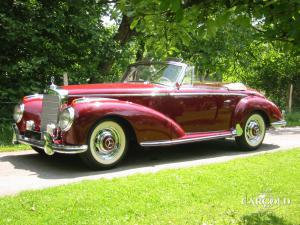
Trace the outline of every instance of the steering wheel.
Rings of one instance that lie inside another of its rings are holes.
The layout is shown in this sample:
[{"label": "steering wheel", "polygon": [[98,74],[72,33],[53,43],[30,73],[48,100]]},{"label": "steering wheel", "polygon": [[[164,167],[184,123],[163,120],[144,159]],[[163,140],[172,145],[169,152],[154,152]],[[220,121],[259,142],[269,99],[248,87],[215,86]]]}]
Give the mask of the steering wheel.
[{"label": "steering wheel", "polygon": [[160,76],[159,82],[162,83],[172,83],[172,82],[169,78],[162,76],[161,78]]}]

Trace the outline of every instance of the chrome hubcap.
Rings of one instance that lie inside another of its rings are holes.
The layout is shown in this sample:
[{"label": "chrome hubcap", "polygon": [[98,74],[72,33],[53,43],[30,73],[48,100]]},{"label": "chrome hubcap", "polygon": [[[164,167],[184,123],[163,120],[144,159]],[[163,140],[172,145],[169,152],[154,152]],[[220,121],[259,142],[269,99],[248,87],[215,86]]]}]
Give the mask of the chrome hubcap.
[{"label": "chrome hubcap", "polygon": [[265,131],[265,124],[263,119],[260,115],[256,114],[253,114],[248,120],[245,127],[245,136],[247,141],[249,145],[254,146],[256,146],[260,144],[264,137]]},{"label": "chrome hubcap", "polygon": [[95,146],[98,152],[105,154],[111,153],[116,150],[118,149],[119,145],[120,138],[117,131],[113,128],[106,128],[108,129],[101,130],[97,136],[95,140]]},{"label": "chrome hubcap", "polygon": [[113,121],[104,121],[97,126],[94,130],[91,136],[90,142],[90,146],[91,152],[95,159],[100,163],[109,165],[117,161],[122,155],[125,149],[126,145],[126,137],[124,132],[121,126],[117,123]]}]

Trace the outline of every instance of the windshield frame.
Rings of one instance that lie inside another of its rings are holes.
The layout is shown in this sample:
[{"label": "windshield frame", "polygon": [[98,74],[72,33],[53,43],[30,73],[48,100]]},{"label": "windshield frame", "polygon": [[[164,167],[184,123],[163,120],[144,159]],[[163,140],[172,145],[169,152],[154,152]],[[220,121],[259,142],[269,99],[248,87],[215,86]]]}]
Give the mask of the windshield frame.
[{"label": "windshield frame", "polygon": [[[139,62],[132,64],[129,65],[126,71],[122,77],[121,80],[122,84],[123,83],[127,82],[125,81],[129,74],[130,68],[130,67],[142,65],[152,65],[156,64],[167,65],[174,65],[182,68],[181,69],[181,70],[177,77],[176,81],[172,84],[168,85],[169,84],[165,84],[154,82],[148,82],[151,83],[156,84],[169,87],[175,87],[177,83],[178,84],[181,84],[181,82],[184,77],[186,68],[187,68],[187,64],[180,62],[171,61],[168,61],[164,62]],[[138,81],[132,81],[134,84],[134,82],[138,83]]]}]

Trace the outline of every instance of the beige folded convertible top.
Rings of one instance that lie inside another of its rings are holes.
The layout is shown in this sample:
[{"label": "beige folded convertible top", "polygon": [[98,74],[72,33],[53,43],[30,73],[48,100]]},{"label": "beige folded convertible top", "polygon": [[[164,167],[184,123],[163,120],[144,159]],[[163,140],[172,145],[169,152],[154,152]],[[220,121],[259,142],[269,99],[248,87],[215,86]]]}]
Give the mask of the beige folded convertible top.
[{"label": "beige folded convertible top", "polygon": [[227,90],[238,90],[236,91],[240,90],[242,91],[243,90],[247,90],[247,87],[242,83],[228,83],[230,84],[226,84],[223,86],[229,89]]},{"label": "beige folded convertible top", "polygon": [[199,86],[207,86],[213,88],[225,88],[229,90],[236,91],[240,91],[247,90],[247,87],[242,83],[230,83],[214,82],[195,82],[194,85]]}]

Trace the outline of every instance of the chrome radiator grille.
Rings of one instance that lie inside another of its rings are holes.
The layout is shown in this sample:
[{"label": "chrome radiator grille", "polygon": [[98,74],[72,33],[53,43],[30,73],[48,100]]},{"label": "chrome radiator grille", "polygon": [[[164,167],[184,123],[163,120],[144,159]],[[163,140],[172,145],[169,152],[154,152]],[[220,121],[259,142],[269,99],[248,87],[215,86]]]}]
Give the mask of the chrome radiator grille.
[{"label": "chrome radiator grille", "polygon": [[60,100],[58,95],[52,95],[47,94],[43,95],[42,109],[41,124],[41,132],[46,131],[47,124],[48,124],[52,123],[57,124],[60,105]]}]

